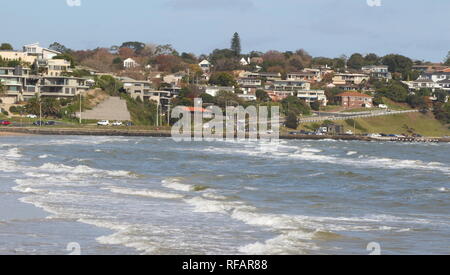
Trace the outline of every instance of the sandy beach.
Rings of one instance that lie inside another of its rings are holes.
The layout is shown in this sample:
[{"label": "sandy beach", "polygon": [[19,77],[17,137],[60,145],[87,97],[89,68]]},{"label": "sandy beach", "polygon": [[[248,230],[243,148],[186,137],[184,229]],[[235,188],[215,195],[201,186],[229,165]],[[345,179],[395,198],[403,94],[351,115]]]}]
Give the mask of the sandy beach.
[{"label": "sandy beach", "polygon": [[4,137],[19,136],[30,136],[31,134],[22,133],[10,132],[6,132],[0,131],[0,137]]}]

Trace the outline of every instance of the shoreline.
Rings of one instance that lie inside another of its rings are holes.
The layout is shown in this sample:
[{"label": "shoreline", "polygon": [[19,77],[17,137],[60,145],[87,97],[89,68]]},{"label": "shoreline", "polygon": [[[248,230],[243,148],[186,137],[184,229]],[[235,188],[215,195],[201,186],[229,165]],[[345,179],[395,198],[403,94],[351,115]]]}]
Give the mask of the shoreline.
[{"label": "shoreline", "polygon": [[[141,137],[172,137],[171,131],[163,130],[156,131],[152,130],[140,130],[118,129],[99,129],[71,128],[49,128],[25,127],[21,128],[0,128],[0,137],[25,136],[41,135],[82,136],[118,136]],[[401,142],[423,142],[446,143],[450,142],[450,138],[436,137],[428,137],[414,138],[410,137],[406,138],[395,138],[391,137],[379,138],[373,138],[365,136],[349,136],[345,135],[337,136],[328,136],[326,135],[322,136],[300,135],[281,134],[279,139],[292,140],[325,140],[330,139],[334,140],[357,141],[371,141],[378,142],[382,141]]]}]

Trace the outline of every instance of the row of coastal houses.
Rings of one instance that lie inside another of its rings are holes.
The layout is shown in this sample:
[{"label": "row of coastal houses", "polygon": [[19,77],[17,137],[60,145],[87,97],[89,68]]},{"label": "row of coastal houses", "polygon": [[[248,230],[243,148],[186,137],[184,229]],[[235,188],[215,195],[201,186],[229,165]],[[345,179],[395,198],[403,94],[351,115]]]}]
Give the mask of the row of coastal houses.
[{"label": "row of coastal houses", "polygon": [[[367,66],[362,68],[361,72],[357,73],[335,73],[329,66],[320,66],[316,68],[306,68],[301,71],[287,73],[284,79],[280,73],[251,71],[235,71],[234,73],[237,80],[237,87],[209,87],[204,90],[209,94],[215,96],[220,90],[231,91],[238,91],[238,96],[246,100],[256,100],[256,93],[259,89],[265,91],[273,101],[280,101],[289,96],[296,96],[308,103],[318,102],[323,106],[327,106],[328,100],[324,89],[312,89],[315,84],[324,81],[329,75],[332,81],[325,87],[330,88],[338,87],[344,93],[337,95],[337,99],[344,108],[367,107],[373,107],[372,97],[355,91],[359,89],[360,85],[368,82],[370,78],[384,79],[388,80],[393,78],[387,66],[381,65],[379,66]],[[204,60],[198,64],[205,74],[211,73],[212,65],[208,60]],[[248,65],[256,60],[248,60]],[[245,59],[240,62],[246,61]]]},{"label": "row of coastal houses", "polygon": [[10,66],[0,67],[0,81],[4,89],[4,92],[1,99],[3,103],[7,103],[11,104],[27,100],[37,95],[49,97],[55,97],[59,98],[66,97],[72,97],[89,89],[93,82],[87,79],[67,76],[67,73],[71,72],[71,65],[68,60],[55,58],[62,53],[42,47],[37,43],[23,46],[23,51],[0,51],[0,57],[4,63],[13,64],[16,66]]}]

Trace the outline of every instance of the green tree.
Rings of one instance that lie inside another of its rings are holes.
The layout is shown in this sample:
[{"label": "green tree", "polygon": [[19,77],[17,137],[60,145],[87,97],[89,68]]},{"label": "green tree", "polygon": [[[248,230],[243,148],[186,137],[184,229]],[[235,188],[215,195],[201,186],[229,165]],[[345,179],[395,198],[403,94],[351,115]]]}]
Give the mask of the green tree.
[{"label": "green tree", "polygon": [[295,112],[291,111],[292,112],[289,112],[286,118],[286,122],[285,124],[287,128],[293,129],[297,129],[299,125],[298,118],[297,114]]},{"label": "green tree", "polygon": [[231,48],[230,48],[233,52],[236,57],[239,57],[241,53],[241,43],[239,34],[237,32],[235,33],[234,34],[231,43]]},{"label": "green tree", "polygon": [[220,107],[224,108],[227,106],[233,106],[242,105],[242,99],[238,97],[235,93],[227,91],[219,91],[215,98],[216,102]]},{"label": "green tree", "polygon": [[395,54],[390,54],[392,55],[387,55],[383,57],[382,62],[383,64],[388,66],[389,67],[389,71],[393,73],[397,72],[402,74],[404,79],[407,79],[407,75],[411,70],[413,65],[413,61],[409,58],[404,56]]},{"label": "green tree", "polygon": [[398,81],[391,81],[386,85],[379,87],[376,91],[380,96],[384,96],[394,101],[399,102],[406,102],[407,98],[409,94],[408,87],[406,86],[402,83]]},{"label": "green tree", "polygon": [[233,75],[229,73],[225,72],[216,72],[218,73],[213,73],[210,78],[209,83],[213,85],[224,86],[236,86],[236,81]]},{"label": "green tree", "polygon": [[5,87],[0,79],[0,96],[4,96],[6,93],[6,85]]},{"label": "green tree", "polygon": [[348,67],[352,69],[359,70],[365,65],[365,61],[364,57],[360,54],[358,53],[354,53],[349,59],[347,63]]},{"label": "green tree", "polygon": [[70,53],[72,50],[57,42],[52,43],[49,47],[49,49],[56,51],[57,51],[64,54],[66,53]]},{"label": "green tree", "polygon": [[271,101],[271,99],[269,95],[268,95],[266,91],[262,90],[257,90],[256,93],[257,100],[261,101],[262,102],[267,102]]},{"label": "green tree", "polygon": [[129,42],[125,42],[119,47],[122,48],[129,48],[134,50],[136,54],[140,54],[141,52],[145,47],[146,46],[145,43],[135,41],[131,41]]},{"label": "green tree", "polygon": [[50,117],[48,116],[55,117],[60,117],[61,113],[61,104],[59,100],[55,98],[43,98],[42,101],[42,112],[45,117]]},{"label": "green tree", "polygon": [[13,48],[11,44],[7,43],[2,43],[0,46],[0,50],[13,50]]},{"label": "green tree", "polygon": [[450,51],[449,51],[444,61],[444,63],[446,66],[450,66]]},{"label": "green tree", "polygon": [[308,115],[311,113],[311,109],[305,101],[299,99],[298,97],[294,96],[289,96],[281,101],[282,109],[284,114],[287,115],[291,112],[293,112],[297,115]]},{"label": "green tree", "polygon": [[96,87],[100,88],[105,91],[109,93],[111,95],[116,95],[118,94],[120,89],[123,87],[123,83],[116,79],[112,76],[108,75],[105,75],[98,77],[95,79],[96,83]]},{"label": "green tree", "polygon": [[316,101],[311,102],[310,105],[311,109],[315,111],[320,111],[321,103],[321,102],[316,100]]}]

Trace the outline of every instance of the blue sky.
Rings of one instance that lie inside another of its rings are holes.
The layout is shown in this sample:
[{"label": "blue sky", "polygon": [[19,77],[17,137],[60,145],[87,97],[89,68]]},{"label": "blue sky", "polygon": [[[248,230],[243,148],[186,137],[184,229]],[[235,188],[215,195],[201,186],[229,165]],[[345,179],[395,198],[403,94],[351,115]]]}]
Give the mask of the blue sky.
[{"label": "blue sky", "polygon": [[47,47],[51,42],[57,41],[73,49],[83,49],[120,44],[125,41],[139,41],[158,44],[171,44],[180,51],[193,52],[197,54],[208,53],[213,49],[229,47],[231,36],[236,31],[240,33],[244,53],[253,50],[294,50],[303,48],[313,55],[334,57],[355,52],[366,53],[374,52],[380,55],[391,53],[397,53],[423,60],[442,61],[450,49],[450,0],[381,0],[381,7],[371,7],[366,2],[378,0],[128,0],[81,0],[81,6],[71,7],[67,4],[67,0],[16,0],[2,2],[0,13],[3,23],[0,29],[0,41],[12,43],[15,48],[20,48],[24,43],[40,42]]}]

